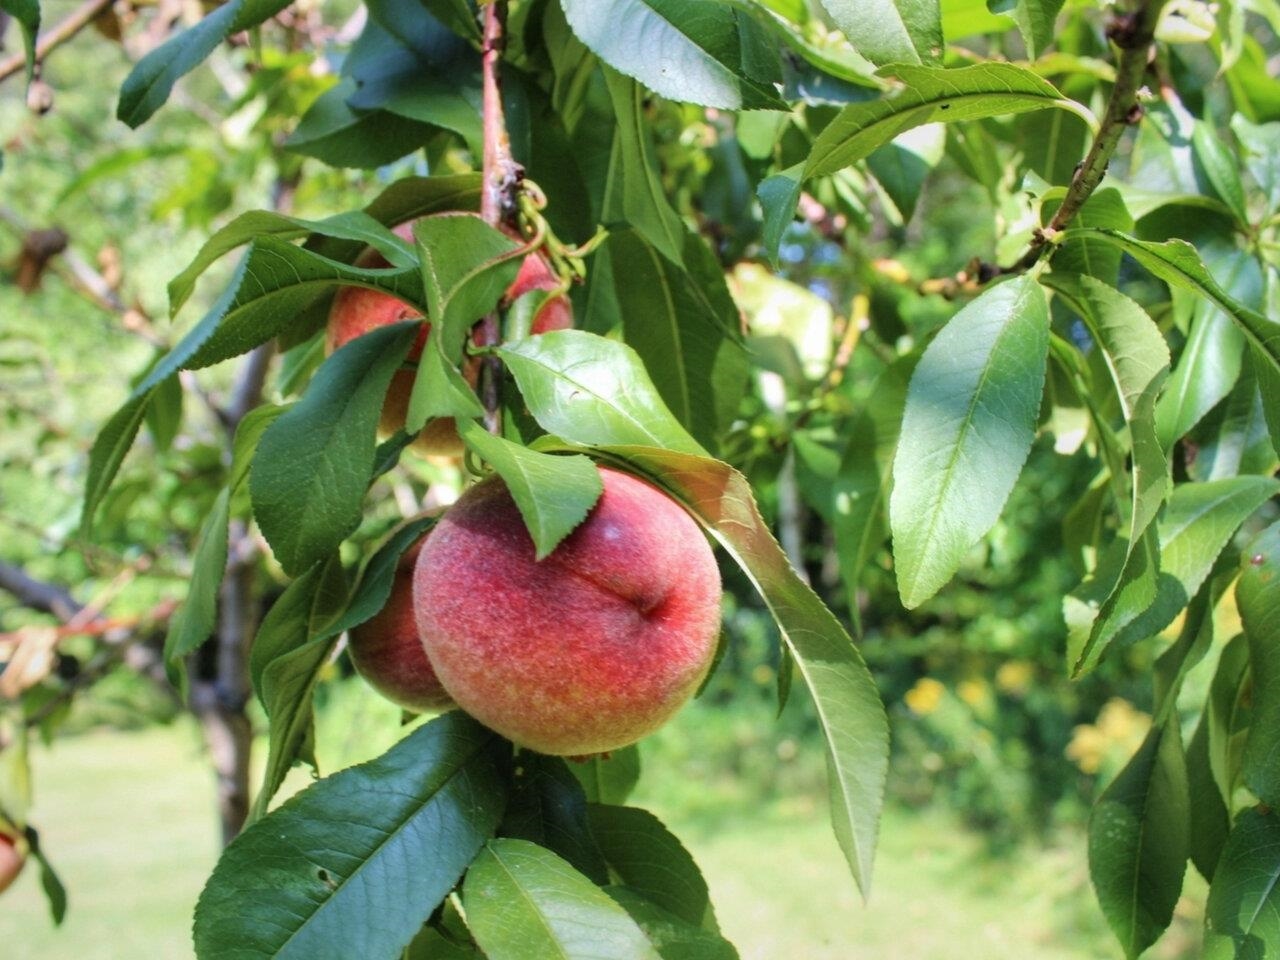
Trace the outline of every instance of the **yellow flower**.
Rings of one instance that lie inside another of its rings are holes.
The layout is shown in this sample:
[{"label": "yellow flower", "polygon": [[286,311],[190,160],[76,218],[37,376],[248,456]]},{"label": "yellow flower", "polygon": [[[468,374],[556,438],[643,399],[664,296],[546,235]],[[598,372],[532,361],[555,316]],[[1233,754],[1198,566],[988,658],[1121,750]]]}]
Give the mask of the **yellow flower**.
[{"label": "yellow flower", "polygon": [[915,713],[922,716],[932,713],[938,708],[945,692],[945,688],[942,683],[934,679],[925,677],[919,680],[904,696],[904,700],[909,708]]},{"label": "yellow flower", "polygon": [[987,686],[984,680],[963,680],[957,686],[957,694],[959,698],[971,707],[976,708],[984,704],[987,698]]},{"label": "yellow flower", "polygon": [[995,682],[998,689],[1007,695],[1019,697],[1025,696],[1030,689],[1034,678],[1034,667],[1029,661],[1015,660],[1003,663],[998,669],[995,676]]}]

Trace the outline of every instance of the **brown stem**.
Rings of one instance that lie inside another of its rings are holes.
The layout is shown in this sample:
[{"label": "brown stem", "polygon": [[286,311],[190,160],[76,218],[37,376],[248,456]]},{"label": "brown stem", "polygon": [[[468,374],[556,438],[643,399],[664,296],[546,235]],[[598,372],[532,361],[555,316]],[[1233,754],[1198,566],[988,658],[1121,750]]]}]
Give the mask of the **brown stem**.
[{"label": "brown stem", "polygon": [[[40,37],[36,45],[35,59],[38,64],[54,49],[69,40],[91,23],[100,14],[112,6],[114,0],[87,0],[67,17]],[[26,63],[25,54],[15,54],[0,62],[0,82],[21,71]]]},{"label": "brown stem", "polygon": [[[493,0],[484,6],[482,44],[483,185],[481,199],[481,217],[492,226],[513,225],[517,209],[516,197],[524,172],[512,156],[502,101],[500,71],[507,7],[506,0]],[[491,434],[500,435],[502,431],[501,402],[503,369],[500,360],[491,353],[483,358],[481,370],[481,400],[485,410],[485,427]],[[501,340],[500,320],[496,310],[483,318],[473,338],[478,346],[496,346]]]}]

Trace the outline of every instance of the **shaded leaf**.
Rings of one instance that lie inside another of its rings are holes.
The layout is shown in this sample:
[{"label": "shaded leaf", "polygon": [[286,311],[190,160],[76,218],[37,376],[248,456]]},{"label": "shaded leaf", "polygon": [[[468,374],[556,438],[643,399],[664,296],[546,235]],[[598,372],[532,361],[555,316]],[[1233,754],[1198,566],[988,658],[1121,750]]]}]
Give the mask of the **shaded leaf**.
[{"label": "shaded leaf", "polygon": [[583,787],[585,796],[588,802],[620,805],[625,803],[638,782],[641,768],[638,747],[634,744],[612,752],[607,756],[597,754],[580,763],[575,762],[569,768]]},{"label": "shaded leaf", "polygon": [[662,908],[647,898],[624,886],[607,886],[604,891],[629,913],[639,925],[663,960],[738,960],[738,953],[730,943],[714,932],[693,924]]},{"label": "shaded leaf", "polygon": [[1245,811],[1237,818],[1214,874],[1206,907],[1206,932],[1204,957],[1209,960],[1262,960],[1280,950],[1280,814],[1260,806]]},{"label": "shaded leaf", "polygon": [[593,838],[587,815],[587,803],[582,786],[564,759],[521,750],[513,771],[511,799],[499,831],[501,836],[526,840],[545,847],[560,856],[599,886],[608,882],[608,868]]},{"label": "shaded leaf", "polygon": [[329,960],[393,955],[404,948],[455,883],[497,824],[506,797],[502,774],[508,747],[499,737],[457,711],[426,724],[376,760],[348,769],[312,785],[246,831],[227,848],[204,889],[196,909],[194,936],[197,957],[224,960],[259,958]]},{"label": "shaded leaf", "polygon": [[229,510],[231,491],[228,486],[220,492],[202,526],[193,559],[188,592],[184,602],[170,621],[164,645],[164,657],[171,670],[187,655],[194,651],[212,635],[217,623],[219,590],[227,563]]},{"label": "shaded leaf", "polygon": [[939,0],[822,0],[822,5],[859,54],[877,65],[935,63],[941,58],[943,41]]},{"label": "shaded leaf", "polygon": [[1280,807],[1280,746],[1276,734],[1280,729],[1280,523],[1274,523],[1249,542],[1242,554],[1242,568],[1236,590],[1236,598],[1249,647],[1253,684],[1253,721],[1245,746],[1242,764],[1242,776],[1245,783],[1261,801],[1273,807]]}]

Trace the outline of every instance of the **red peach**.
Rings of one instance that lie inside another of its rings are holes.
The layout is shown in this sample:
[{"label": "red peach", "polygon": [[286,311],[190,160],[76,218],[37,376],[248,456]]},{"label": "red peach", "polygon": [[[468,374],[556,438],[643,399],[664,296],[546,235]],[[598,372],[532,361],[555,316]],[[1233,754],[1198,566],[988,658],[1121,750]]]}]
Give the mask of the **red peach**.
[{"label": "red peach", "polygon": [[[331,306],[325,336],[326,354],[330,354],[348,342],[379,327],[421,317],[421,313],[411,305],[383,292],[359,286],[343,286],[338,289]],[[404,368],[394,374],[381,413],[378,431],[387,437],[404,427],[416,372]],[[559,285],[559,280],[542,253],[531,253],[524,258],[516,278],[506,292],[508,302],[533,290],[551,291]],[[458,456],[462,448],[452,418],[441,418],[428,423],[413,444],[413,448],[424,454]],[[543,304],[534,318],[531,329],[534,334],[573,327],[572,305],[562,293]],[[355,261],[356,266],[373,269],[387,268],[391,264],[375,248],[367,248]],[[420,358],[431,326],[425,322],[406,359],[415,364]],[[407,223],[395,227],[396,235],[413,242],[412,225]],[[469,380],[476,375],[469,371]]]},{"label": "red peach", "polygon": [[454,707],[453,702],[441,685],[426,655],[419,637],[413,611],[412,588],[414,568],[423,540],[419,540],[402,555],[396,570],[388,602],[375,616],[350,631],[348,648],[353,664],[362,677],[377,691],[391,701],[413,712],[437,712]]},{"label": "red peach", "polygon": [[0,832],[0,893],[4,892],[14,881],[21,872],[26,862],[26,851],[20,848],[16,838],[6,833]]},{"label": "red peach", "polygon": [[420,552],[414,576],[414,603],[419,633],[437,675],[461,708],[519,745],[548,754],[575,756],[605,752],[630,744],[660,727],[693,695],[710,667],[719,631],[721,584],[712,550],[697,524],[681,506],[645,481],[602,467],[603,495],[584,521],[546,558],[536,562],[534,544],[507,487],[495,476],[471,488],[446,512]]}]

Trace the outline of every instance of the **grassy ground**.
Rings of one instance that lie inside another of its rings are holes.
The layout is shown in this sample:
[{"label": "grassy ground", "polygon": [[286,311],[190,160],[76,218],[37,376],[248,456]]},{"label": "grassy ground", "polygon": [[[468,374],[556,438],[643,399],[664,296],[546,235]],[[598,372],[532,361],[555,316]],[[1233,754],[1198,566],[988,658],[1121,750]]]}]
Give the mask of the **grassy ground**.
[{"label": "grassy ground", "polygon": [[[761,807],[725,809],[716,816],[664,806],[661,795],[643,798],[684,839],[705,871],[724,932],[738,945],[744,960],[871,960],[1098,960],[1120,956],[1105,931],[1088,890],[1082,838],[1072,836],[1059,845],[992,858],[981,841],[944,814],[891,811],[885,819],[871,905],[864,909],[832,838],[822,801],[815,797]],[[32,869],[0,901],[0,956],[7,960],[188,960],[191,909],[216,856],[210,778],[192,728],[178,726],[131,733],[97,732],[69,739],[37,753],[38,819],[48,849],[70,890],[71,908],[64,928],[53,931]],[[1193,922],[1189,917],[1153,957],[1194,956],[1188,938]]]}]

